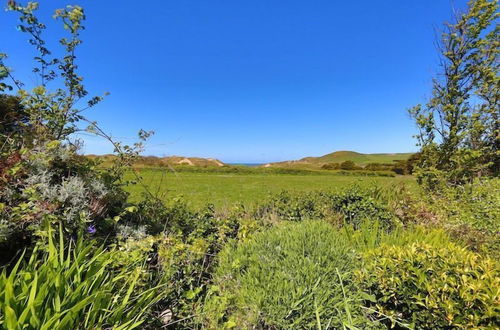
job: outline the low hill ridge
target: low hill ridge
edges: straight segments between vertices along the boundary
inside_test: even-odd
[[[153,156],[140,156],[136,164],[139,166],[169,166],[179,165],[194,166],[205,167],[209,166],[218,167],[227,166],[223,162],[217,159],[213,158],[189,157],[181,156],[177,156],[172,156],[161,157]],[[104,163],[112,161],[116,156],[109,154],[104,155],[87,155],[85,156],[94,159],[101,159]]]
[[[341,163],[347,161],[351,161],[360,167],[372,163],[394,163],[395,161],[406,160],[413,154],[411,153],[383,153],[365,154],[352,151],[343,150],[341,151],[337,151],[318,157],[305,157],[299,160],[295,160],[271,163],[264,165],[266,167],[320,167],[325,164],[334,163]]]

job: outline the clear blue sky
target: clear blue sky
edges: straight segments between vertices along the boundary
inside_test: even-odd
[[[157,131],[148,145],[147,154],[215,157],[227,162],[266,162],[320,155],[337,150],[352,150],[365,153],[415,151],[414,127],[405,110],[426,99],[430,95],[431,79],[438,69],[438,58],[434,44],[435,30],[451,17],[452,2],[448,0],[371,0],[349,1],[317,0],[211,0],[93,1],[79,0],[87,14],[87,28],[83,35],[84,43],[78,53],[80,66],[88,88],[95,95],[109,90],[111,96],[87,114],[115,136],[129,143],[139,128]],[[14,14],[1,11],[0,16],[0,51],[10,54],[8,64],[14,68],[17,76],[32,83],[34,79],[27,65],[33,53],[28,47],[23,34],[16,32]],[[103,141],[87,138],[86,153],[106,153],[113,149]],[[41,0],[42,13],[49,18],[49,11],[69,2],[57,0]],[[53,41],[59,31],[51,25],[46,37]],[[465,0],[455,0],[454,7],[464,8]]]

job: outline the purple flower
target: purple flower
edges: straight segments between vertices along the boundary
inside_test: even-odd
[[[96,229],[94,225],[90,225],[87,229],[87,231],[89,234],[93,234],[96,233]]]

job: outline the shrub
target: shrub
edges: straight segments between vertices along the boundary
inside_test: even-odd
[[[500,179],[494,179],[478,180],[471,184],[455,187],[449,187],[437,194],[432,195],[433,200],[431,200],[432,207],[437,213],[446,218],[450,224],[461,225],[467,225],[475,229],[484,231],[493,234],[500,232]]]
[[[500,305],[500,272],[497,263],[446,241],[436,244],[431,244],[415,242],[409,245],[383,245],[363,254],[364,263],[357,275],[358,282],[373,296],[369,304],[374,316],[383,317],[389,316],[407,323],[411,323],[417,328],[433,329],[438,328],[464,328],[495,327],[499,325]]]
[[[112,327],[123,329],[131,329],[139,326],[144,320],[150,307],[162,297],[160,289],[156,287],[137,292],[137,284],[142,268],[136,264],[113,268],[112,264],[116,251],[107,251],[102,248],[97,248],[89,241],[67,242],[65,248],[62,233],[60,244],[57,248],[50,234],[46,251],[39,245],[26,263],[21,257],[11,271],[4,269],[0,276],[0,324],[4,327],[10,329],[75,329],[79,328],[92,329]]]
[[[321,167],[321,169],[328,170],[336,170],[340,169],[340,164],[338,163],[326,163],[328,164],[323,164]]]
[[[275,214],[283,220],[296,221],[300,221],[306,219],[324,219],[342,224],[350,224],[358,228],[363,221],[378,221],[385,228],[389,229],[396,225],[396,219],[392,213],[382,204],[370,196],[369,192],[354,187],[344,191],[338,192],[319,192],[296,194],[284,192],[271,197],[270,201],[261,206],[257,212],[256,217],[263,217],[270,214]]]
[[[29,149],[22,149],[17,157],[0,169],[0,205],[0,221],[5,229],[0,241],[1,254],[6,256],[2,260],[8,260],[17,249],[21,249],[33,243],[32,236],[41,230],[44,223],[48,221],[61,223],[64,227],[65,233],[72,235],[85,230],[90,226],[109,234],[107,222],[123,212],[127,195],[118,183],[109,177],[108,173],[96,171],[94,162],[77,155],[74,147],[65,145],[58,141],[54,141]]]
[[[394,164],[378,163],[369,163],[364,166],[365,171],[366,170],[373,171],[389,171],[393,170],[394,166]]]
[[[356,267],[356,258],[346,236],[327,223],[314,221],[307,221],[296,224],[286,224],[267,231],[256,234],[251,240],[225,249],[220,253],[220,262],[214,278],[215,285],[211,288],[203,311],[204,325],[213,328],[229,327],[248,328],[314,328],[321,324],[336,328],[344,326],[375,326],[362,315],[359,304],[361,298],[351,279],[352,270]]]
[[[403,189],[395,191],[395,198],[390,204],[394,212],[403,223],[417,223],[434,226],[441,226],[451,233],[454,240],[466,245],[471,249],[478,252],[485,252],[494,256],[500,256],[500,220],[500,179],[482,179],[466,185],[454,187],[450,186],[444,187],[438,192],[423,195],[412,193]]]
[[[352,170],[361,169],[352,161],[345,161],[341,163],[340,164],[340,169],[345,170]]]
[[[158,304],[164,312],[168,311],[168,319],[163,326],[171,323],[180,324],[181,320],[183,326],[188,327],[192,320],[192,311],[200,302],[205,295],[215,263],[215,257],[228,241],[236,238],[239,234],[240,227],[239,223],[242,216],[242,210],[236,208],[224,216],[215,213],[213,205],[208,205],[204,208],[196,211],[189,209],[182,199],[175,199],[167,203],[161,201],[155,198],[147,197],[137,205],[137,210],[132,213],[128,213],[122,220],[118,230],[119,244],[123,259],[127,262],[131,256],[142,256],[142,260],[153,259],[157,268],[161,270],[165,282],[173,284],[165,288],[165,298]],[[241,235],[245,235],[253,230],[248,225],[244,225]]]
[[[370,196],[369,192],[362,192],[358,187],[353,187],[341,193],[335,194],[331,194],[326,196],[329,203],[335,211],[343,215],[346,223],[350,224],[357,228],[365,221],[378,221],[382,227],[388,229],[394,227],[396,223],[396,220],[393,214],[383,205]]]

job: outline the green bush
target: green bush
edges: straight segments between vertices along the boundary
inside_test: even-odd
[[[446,241],[433,244],[415,242],[408,245],[382,245],[363,254],[363,266],[357,273],[357,280],[372,297],[367,301],[374,317],[396,319],[420,329],[453,328],[496,328],[500,323],[500,271],[497,263]]]
[[[215,274],[214,285],[210,290],[202,315],[204,315],[204,326],[212,328],[232,327],[245,328],[270,328],[279,329],[302,328],[315,328],[321,325],[336,328],[344,326],[360,326],[365,327],[376,326],[365,318],[360,308],[360,294],[352,281],[352,272],[356,265],[356,258],[346,235],[324,222],[306,221],[301,223],[289,223],[255,235],[251,240],[223,250],[220,255],[220,263]]]
[[[338,163],[326,163],[328,164],[323,164],[321,167],[321,169],[326,170],[339,170],[340,168],[340,164]]]
[[[394,227],[397,221],[395,216],[383,205],[370,195],[369,191],[364,191],[356,187],[339,192],[318,192],[294,194],[283,192],[271,197],[270,201],[261,206],[257,212],[256,217],[263,217],[270,214],[274,214],[283,220],[296,221],[300,221],[306,219],[324,219],[337,222],[341,224],[349,224],[358,227],[365,221],[378,221],[382,227],[388,229]]]
[[[358,166],[352,161],[348,160],[341,163],[340,164],[340,169],[345,170],[358,170],[362,168]]]
[[[38,245],[27,262],[21,257],[12,270],[3,269],[0,278],[0,326],[9,329],[92,329],[113,327],[117,329],[132,329],[142,324],[151,306],[162,298],[161,289],[153,286],[148,289],[138,290],[138,284],[144,267],[133,262],[115,268],[113,264],[117,251],[107,251],[102,248],[97,248],[88,240],[84,241],[80,239],[77,243],[70,242],[65,245],[62,234],[59,246],[54,243],[50,234],[47,246]]]

